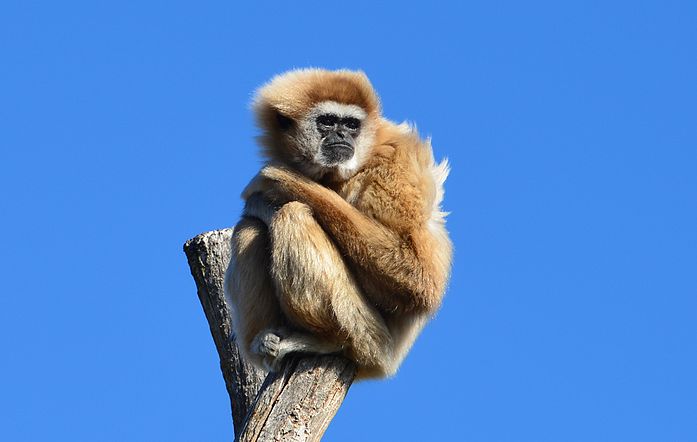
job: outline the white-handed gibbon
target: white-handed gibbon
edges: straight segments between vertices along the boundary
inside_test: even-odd
[[[449,165],[444,161],[436,165],[429,141],[422,140],[412,126],[390,122],[381,116],[379,100],[365,73],[345,70],[302,69],[279,75],[258,90],[253,105],[262,134],[260,141],[267,164],[244,190],[245,212],[233,231],[231,261],[225,279],[225,290],[232,308],[234,332],[245,358],[274,371],[284,356],[291,352],[329,353],[340,352],[357,364],[359,378],[388,376],[394,374],[427,320],[439,309],[449,275],[452,250],[440,205]]]

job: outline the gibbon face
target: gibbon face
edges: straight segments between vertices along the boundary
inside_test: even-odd
[[[301,164],[302,172],[312,177],[317,178],[324,176],[331,172],[335,172],[340,176],[345,178],[351,175],[359,168],[370,149],[374,138],[374,125],[367,120],[367,113],[357,105],[339,103],[332,101],[324,101],[312,108],[296,125],[291,121],[285,121],[287,147],[291,150],[297,151],[304,160]]]
[[[365,75],[360,72],[310,69],[294,71],[276,78],[259,90],[254,104],[258,121],[264,132],[260,140],[267,157],[295,167],[300,172],[315,180],[332,175],[345,180],[353,175],[362,165],[372,149],[379,120],[379,101]]]

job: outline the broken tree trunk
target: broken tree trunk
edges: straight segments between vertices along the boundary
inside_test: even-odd
[[[199,298],[211,331],[220,359],[220,365],[230,399],[235,430],[242,428],[246,416],[267,373],[243,361],[233,336],[230,312],[225,300],[223,286],[224,276],[230,257],[230,240],[233,229],[224,229],[199,235],[185,243],[184,250],[187,256],[191,272],[196,284]]]
[[[319,441],[342,402],[355,376],[355,366],[349,361],[339,356],[314,356],[290,357],[280,372],[269,374],[243,361],[232,334],[230,309],[225,300],[223,289],[223,279],[229,260],[232,229],[224,229],[201,234],[186,242],[184,248],[198,291],[198,295],[208,322],[220,359],[221,368],[231,402],[236,440],[247,442],[256,441]]]

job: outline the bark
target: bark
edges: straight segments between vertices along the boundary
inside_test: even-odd
[[[355,376],[355,366],[345,358],[334,356],[315,356],[289,359],[281,372],[269,374],[258,396],[252,413],[248,416],[240,437],[239,442],[264,441],[319,441],[342,402]]]
[[[220,359],[220,365],[231,403],[233,421],[235,430],[242,428],[245,418],[267,373],[240,359],[241,355],[235,342],[231,325],[231,315],[224,296],[223,284],[225,271],[230,260],[230,241],[232,234],[232,228],[203,233],[186,242],[184,246],[192,275],[196,283],[199,298],[211,331]]]
[[[242,360],[232,334],[229,307],[224,299],[223,284],[224,274],[229,261],[232,229],[225,229],[201,234],[185,243],[184,248],[198,290],[198,294],[220,357],[221,368],[231,402],[236,439],[243,442],[262,441],[319,441],[341,404],[355,376],[355,365],[341,356],[296,356],[288,358],[282,370],[268,375],[262,386],[262,380],[266,373]]]

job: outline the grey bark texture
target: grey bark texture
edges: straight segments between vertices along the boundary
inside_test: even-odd
[[[219,355],[221,369],[231,402],[233,422],[235,430],[242,428],[246,416],[266,375],[265,372],[243,361],[233,335],[230,312],[225,300],[223,285],[225,271],[230,259],[230,241],[233,229],[224,229],[201,234],[186,242],[184,246],[191,272],[197,287],[198,296],[202,306]]]
[[[339,408],[355,376],[355,365],[341,356],[289,356],[281,372],[268,374],[242,360],[232,332],[230,311],[224,296],[223,283],[225,271],[229,262],[232,228],[202,233],[184,244],[184,248],[198,291],[198,295],[210,328],[220,359],[221,368],[231,402],[236,440],[245,442],[260,441],[319,441]]]

